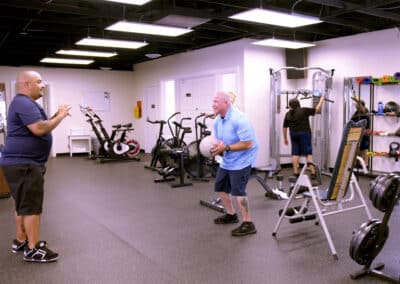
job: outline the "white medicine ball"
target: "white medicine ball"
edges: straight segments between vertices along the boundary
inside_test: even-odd
[[[218,140],[213,135],[209,135],[202,139],[199,146],[201,155],[205,157],[211,157],[211,150],[218,142]]]

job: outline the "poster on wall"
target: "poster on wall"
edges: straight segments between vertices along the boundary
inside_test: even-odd
[[[87,107],[89,107],[95,111],[110,111],[110,96],[111,96],[110,92],[106,91],[93,91],[89,92],[86,92],[82,97],[82,106]]]

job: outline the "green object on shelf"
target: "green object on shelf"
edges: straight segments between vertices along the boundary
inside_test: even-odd
[[[380,78],[373,78],[372,80],[373,84],[378,85],[382,85],[382,79]]]

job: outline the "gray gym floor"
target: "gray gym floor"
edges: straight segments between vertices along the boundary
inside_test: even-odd
[[[46,264],[25,263],[21,254],[15,255],[11,253],[10,244],[14,237],[13,204],[12,199],[0,199],[0,283],[209,283],[384,283],[375,277],[367,277],[354,282],[348,275],[361,267],[350,259],[348,251],[352,233],[367,219],[362,209],[326,218],[339,258],[338,262],[333,259],[321,228],[312,221],[295,224],[283,223],[276,239],[270,236],[278,218],[278,210],[284,206],[284,202],[265,198],[262,187],[254,180],[250,181],[248,189],[253,218],[258,230],[257,234],[240,238],[231,237],[230,232],[236,225],[214,225],[213,221],[220,213],[199,205],[199,200],[213,197],[213,183],[195,183],[192,187],[173,188],[166,184],[157,184],[152,181],[157,176],[154,172],[144,169],[144,162],[112,163],[100,164],[82,157],[58,157],[50,160],[47,166],[45,202],[41,228],[41,238],[47,241],[49,247],[61,253],[58,262]],[[387,271],[400,275],[399,238],[399,209],[397,205],[390,221],[390,236],[377,260],[385,262]],[[369,179],[362,176],[360,183],[367,196]],[[380,218],[383,214],[371,208],[374,217]],[[284,169],[282,174],[290,175],[290,169]],[[286,177],[285,186],[289,186]]]

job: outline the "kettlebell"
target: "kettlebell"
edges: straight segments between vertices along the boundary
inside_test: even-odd
[[[397,142],[391,142],[389,146],[389,155],[390,157],[394,157],[396,162],[399,160],[400,152],[400,144]]]

